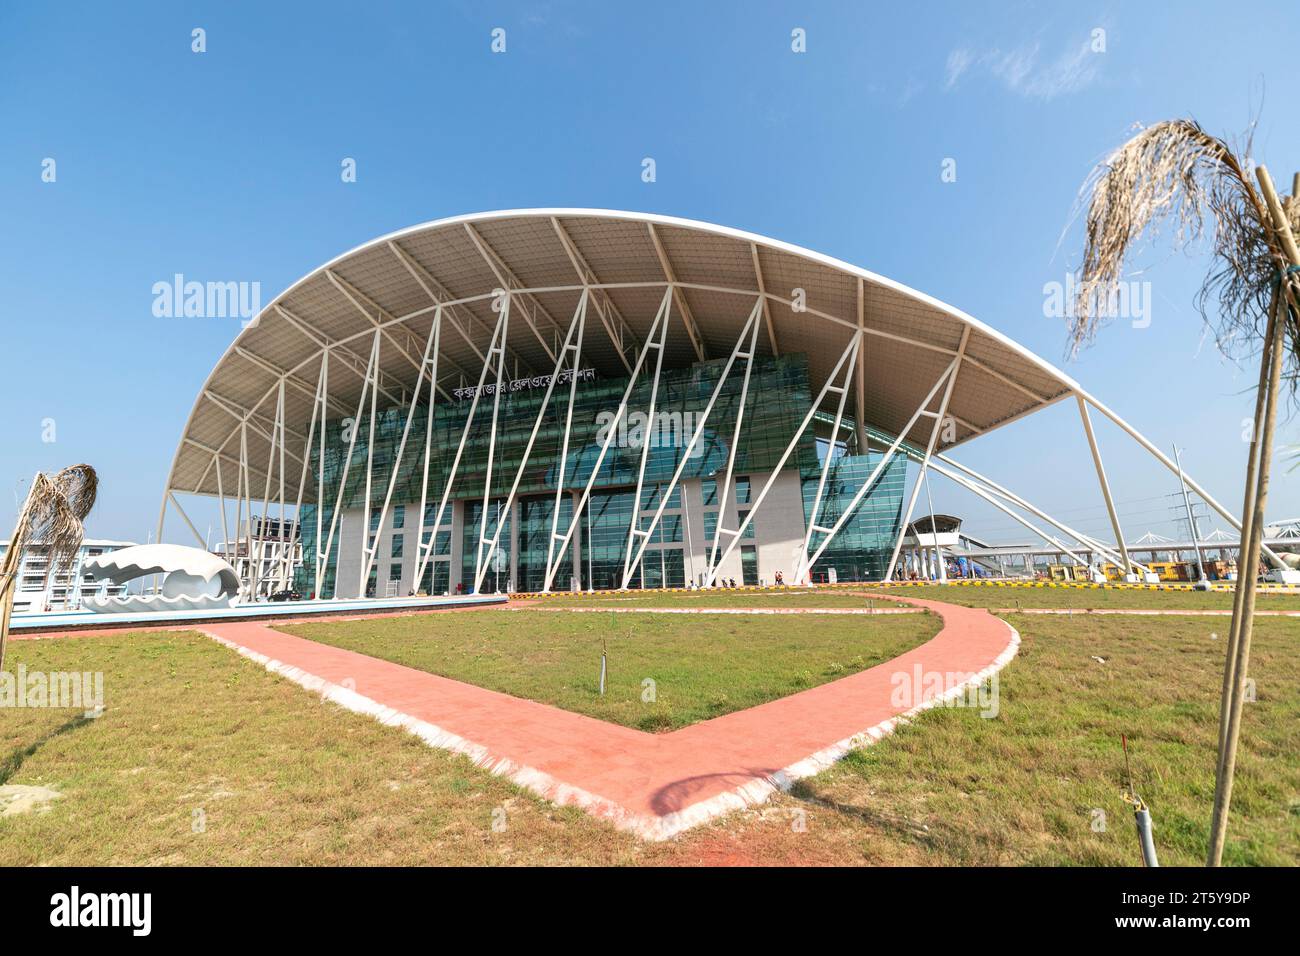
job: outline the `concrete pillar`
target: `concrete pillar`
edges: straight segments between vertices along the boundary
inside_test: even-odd
[[[452,595],[457,594],[457,585],[463,583],[467,592],[472,582],[463,582],[461,572],[463,557],[464,511],[466,502],[454,500],[448,504],[451,515],[452,532],[451,536],[449,580],[449,590]]]
[[[509,520],[509,529],[510,533],[508,542],[509,552],[509,582],[503,582],[503,587],[512,590],[520,586],[518,574],[518,554],[520,502],[515,500],[509,509],[502,512],[502,520]]]
[[[579,590],[586,585],[586,571],[583,561],[583,552],[580,545],[582,528],[581,524],[570,539],[570,554],[572,566],[572,576],[576,578]],[[571,514],[576,514],[581,497],[579,492],[574,491],[570,493],[572,508]],[[553,582],[553,588],[558,584],[558,589],[566,590],[572,585],[567,581]]]

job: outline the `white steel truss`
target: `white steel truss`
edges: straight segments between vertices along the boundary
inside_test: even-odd
[[[822,389],[810,407],[799,427],[794,433],[753,503],[745,519],[740,524],[715,566],[706,571],[704,587],[712,587],[716,578],[718,569],[727,559],[742,539],[785,465],[797,447],[798,443],[814,419],[826,396],[836,387],[834,383],[844,367],[856,353],[858,337],[855,333],[828,375]],[[725,503],[719,502],[719,521]]]
[[[943,454],[933,456],[974,481],[985,492],[1026,511],[1047,523],[1062,533],[1074,538],[1083,548],[1100,554],[1120,567],[1124,567],[1123,560],[1119,553],[1094,537],[1078,531],[1060,521],[1022,497],[983,475]],[[1130,558],[1131,564],[1143,573],[1149,573],[1150,568]]]
[[[216,475],[218,490],[218,500],[222,535],[221,544],[223,553],[229,548],[230,542],[228,523],[227,504],[225,496],[220,464],[218,461]]]
[[[506,380],[505,376],[507,332],[512,296],[507,295],[502,299],[500,324],[502,333],[495,347],[495,386],[493,390],[492,410],[480,521],[480,528],[477,536],[476,581],[483,561],[490,502],[500,405],[503,384]],[[489,349],[487,362],[492,363],[494,355],[493,349]],[[501,522],[500,512],[498,512],[498,528]],[[533,325],[530,318],[528,324]]]
[[[421,374],[418,378],[408,407],[405,421],[390,473],[389,480],[379,515],[378,527],[381,531],[385,526],[399,475],[411,427],[419,402],[420,390],[426,378],[430,381],[428,416],[431,421],[436,405],[436,390],[442,310],[438,309],[429,331],[421,361]],[[363,541],[363,565],[361,577],[363,587],[368,580],[370,571],[375,562],[380,534],[376,532],[374,544],[369,546]],[[422,528],[417,533],[417,540],[422,540]],[[370,528],[367,522],[366,529],[367,536]]]
[[[623,587],[627,588],[627,582],[630,577],[629,562],[636,536],[639,532],[639,508],[644,485],[644,476],[652,443],[650,434],[656,430],[657,416],[657,400],[664,350],[661,346],[656,352],[655,367],[646,417],[646,424],[642,434],[641,452],[636,482],[633,494],[631,518],[624,555],[625,561],[624,566]]]
[[[199,532],[173,493],[169,492],[170,503],[176,508],[177,512],[194,536],[199,546],[206,549],[207,544],[204,538]]]
[[[555,387],[571,353],[572,357],[570,370],[571,378],[570,403],[567,415],[565,445],[567,451],[568,426],[567,422],[571,422],[574,389],[579,375],[588,296],[584,293],[580,298],[566,334],[565,340],[556,357],[556,362],[536,417],[519,465],[506,498],[503,510],[506,515],[510,514]],[[474,582],[474,591],[480,590],[488,565],[483,556],[496,554],[504,522],[498,520],[491,540],[480,537]]]
[[[328,352],[323,352],[316,393],[313,402],[312,419],[308,434],[308,443],[303,455],[304,459],[294,511],[295,537],[298,546],[303,540],[302,515],[302,505],[309,468],[313,439],[318,443],[316,448],[320,479],[317,485],[315,516],[317,524],[315,542],[319,548],[322,521],[323,475],[325,456],[325,424],[330,406],[327,401],[328,389]],[[320,581],[313,577],[313,595],[319,590]],[[291,565],[286,572],[286,579],[292,571]],[[319,421],[319,434],[317,439],[317,425]]]
[[[854,335],[844,365],[843,378],[838,385],[832,385],[830,391],[838,394],[836,413],[811,510],[808,516],[805,535],[799,555],[799,563],[791,579],[796,582],[803,582],[808,575],[807,559],[812,537],[815,531],[824,530],[817,525],[821,504],[828,475],[834,459],[844,408],[849,390],[849,380],[854,375],[862,340],[861,335]],[[711,559],[710,570],[715,565]]]
[[[279,386],[275,421],[268,450],[268,462],[264,487],[264,497],[261,512],[261,533],[254,536],[250,516],[250,548],[249,552],[250,568],[249,575],[252,595],[257,595],[260,587],[261,565],[265,555],[272,479],[272,474],[279,474],[280,497],[283,498],[284,483],[284,445],[283,432],[285,412],[284,403],[284,382],[282,378]],[[280,452],[279,469],[275,468],[277,447]],[[255,542],[257,546],[255,554],[252,546]]]
[[[461,460],[475,421],[481,398],[485,391],[486,380],[495,360],[497,383],[495,390],[492,434],[490,438],[491,448],[495,447],[495,429],[500,392],[500,383],[505,362],[510,296],[505,294],[499,297],[500,305],[498,316],[465,422],[440,499],[427,544],[422,540],[426,525],[425,512],[431,434],[433,415],[429,416],[426,434],[425,457],[425,476],[422,488],[419,523],[419,558],[414,579],[417,584],[423,579],[424,572],[435,551],[438,533],[458,474]],[[484,522],[486,519],[488,493],[490,489],[492,460],[490,454],[485,482],[484,503]]]
[[[702,435],[708,420],[737,360],[742,360],[745,364],[732,444],[728,456],[725,487],[730,487],[737,443],[741,429],[762,312],[762,299],[755,302],[708,401],[696,424],[691,437],[667,486],[659,488],[658,505],[647,528],[640,529],[640,505],[643,480],[651,439],[651,431],[645,435],[641,465],[632,506],[632,518],[625,560],[622,588],[627,588],[640,563],[671,497],[690,459],[691,453]],[[650,424],[647,429],[658,431],[653,412],[654,400],[652,391]],[[641,539],[634,551],[633,545],[637,536]],[[720,509],[718,527],[722,526],[722,513]]]
[[[371,535],[370,528],[370,521],[372,494],[374,445],[376,426],[377,404],[377,388],[372,387],[369,394],[370,404],[367,443],[366,469],[363,502],[363,517],[360,530],[363,560],[361,573],[359,579],[359,594],[365,595],[368,582],[368,559],[372,558],[379,539],[378,533]]]
[[[960,359],[959,355],[952,360],[941,374],[902,430],[900,435],[883,454],[880,461],[860,487],[832,526],[828,528],[819,527],[815,530],[824,533],[824,537],[813,554],[805,559],[801,566],[807,575],[843,526],[852,516],[861,502],[869,492],[903,443],[903,437],[909,433],[920,418],[928,414],[936,417],[936,423],[941,420],[941,416],[927,410],[942,386],[953,381]],[[799,583],[807,583],[805,579]],[[750,518],[754,517],[751,510]]]
[[[632,372],[632,361],[628,356],[630,352],[634,357],[639,346],[636,334],[624,319],[611,297],[600,285],[599,279],[579,250],[558,218],[550,217],[551,224],[571,263],[582,281],[591,284],[584,287],[584,294],[592,294],[592,303],[611,342],[616,348],[620,362],[628,373]]]
[[[313,582],[313,597],[320,598],[322,588],[322,567],[320,559],[322,540],[324,505],[324,480],[327,443],[327,434],[326,415],[320,415],[317,489],[315,513],[316,523],[315,546],[317,550],[317,559],[315,563]],[[328,392],[329,352],[324,352],[322,356],[322,391]]]
[[[1082,396],[1076,395],[1077,405],[1094,464],[1111,525],[1122,560],[1120,566],[1123,574],[1127,576],[1133,572],[1134,567],[1130,560],[1122,529],[1114,503],[1099,447],[1092,425],[1087,404]]]
[[[323,549],[318,544],[317,559],[317,599],[323,599],[322,589],[319,584],[323,577],[327,565],[335,534],[341,520],[341,509],[356,443],[360,420],[368,392],[373,389],[373,381],[378,365],[380,338],[378,329],[373,336],[371,352],[361,393],[358,398],[357,408],[352,420],[352,427],[334,506],[332,510],[329,531]],[[337,597],[337,567],[333,596]],[[368,533],[368,526],[363,526],[362,534]]]
[[[548,560],[543,592],[549,592],[555,575],[580,521],[583,510],[588,504],[592,490],[609,449],[627,413],[630,398],[650,353],[656,353],[656,370],[661,364],[672,305],[672,290],[670,286],[665,291],[656,314],[628,381],[612,423],[608,426],[604,440],[565,534],[558,534],[554,522],[551,538],[548,543]],[[568,428],[570,423],[566,423],[566,450]],[[558,498],[555,516],[559,514]]]
[[[1038,536],[1047,541],[1078,565],[1094,575],[1099,573],[1090,563],[1061,541],[1033,524],[1006,505],[997,497],[964,476],[937,463],[932,458],[928,463],[928,468],[958,484],[994,506]],[[914,460],[921,462],[923,457],[909,449],[908,453]]]
[[[924,480],[927,468],[941,433],[945,426],[948,406],[960,369],[961,362],[969,341],[970,328],[966,327],[963,331],[957,354],[952,362],[938,410],[935,414],[924,456],[921,462],[920,471],[914,484],[889,563],[884,575],[884,580],[892,579],[894,568]]]

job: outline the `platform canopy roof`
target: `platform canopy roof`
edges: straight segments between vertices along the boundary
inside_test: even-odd
[[[952,533],[960,530],[962,522],[960,517],[936,513],[932,515],[927,515],[913,520],[908,526],[907,533],[913,536],[919,533],[924,534],[930,534],[936,531],[943,533]]]
[[[639,213],[589,209],[536,209],[476,213],[414,226],[367,242],[312,271],[276,298],[235,339],[200,390],[175,455],[167,487],[176,492],[217,494],[219,466],[226,495],[232,495],[240,457],[240,424],[247,420],[248,457],[256,489],[268,457],[281,377],[285,377],[287,473],[297,476],[312,414],[323,352],[328,351],[328,399],[330,418],[355,415],[376,330],[380,330],[378,392],[381,407],[408,402],[417,381],[426,339],[439,303],[443,308],[437,401],[450,401],[452,389],[477,383],[497,317],[491,308],[495,289],[511,290],[507,369],[516,376],[550,374],[584,286],[591,289],[582,364],[609,378],[628,376],[669,283],[675,288],[665,356],[666,368],[728,357],[756,301],[763,297],[759,350],[762,355],[805,353],[816,395],[859,328],[865,333],[846,414],[896,436],[958,353],[962,353],[948,408],[958,444],[1070,395],[1078,387],[1067,375],[995,330],[945,303],[845,262],[772,239],[707,223]],[[923,447],[934,421],[920,417],[905,438]],[[822,404],[833,411],[834,393]]]

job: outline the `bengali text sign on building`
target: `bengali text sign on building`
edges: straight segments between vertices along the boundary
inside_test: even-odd
[[[551,383],[553,376],[549,374],[513,379],[501,385],[503,392],[513,392],[548,387]],[[578,370],[567,369],[559,373],[556,384],[569,384],[576,374],[579,381],[590,381],[595,379],[595,368],[587,368]],[[451,394],[458,399],[472,398],[479,390],[479,386],[469,386],[451,390]],[[497,388],[496,383],[488,383],[482,386],[482,395],[494,395]]]

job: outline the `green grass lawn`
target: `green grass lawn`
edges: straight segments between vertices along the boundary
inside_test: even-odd
[[[1098,588],[1039,588],[955,585],[880,587],[871,593],[939,600],[966,606],[1012,609],[1023,608],[1231,610],[1232,592],[1157,591]],[[866,596],[872,586],[864,584],[861,589],[799,589],[760,591],[743,590],[631,592],[602,595],[571,595],[538,599],[539,606],[586,607],[865,608],[870,600],[878,608],[886,603]],[[1260,592],[1257,599],[1258,610],[1300,610],[1300,594]]]
[[[536,613],[484,610],[465,615],[443,614],[286,625],[282,631],[601,719],[650,731],[671,729],[769,701],[884,662],[929,639],[939,630],[939,619],[929,614],[866,617],[823,617],[792,628],[789,619],[769,616]],[[608,648],[609,669],[605,696],[597,693],[602,640]],[[653,681],[653,701],[646,701],[647,680]]]
[[[64,794],[44,812],[0,818],[0,865],[307,864],[349,865],[539,863],[586,859],[618,862],[637,849],[634,841],[572,809],[560,810],[473,766],[466,758],[430,748],[415,737],[330,704],[199,634],[151,632],[10,643],[5,668],[33,671],[102,671],[106,712],[90,721],[69,710],[14,708],[0,709],[0,784],[44,785]],[[507,825],[505,831],[493,831],[493,812]]]
[[[1018,615],[1010,618],[1024,638],[1018,657],[1001,673],[999,717],[984,720],[972,709],[932,710],[881,744],[859,751],[797,790],[804,799],[825,809],[824,824],[853,834],[886,834],[882,863],[1140,865],[1131,809],[1119,799],[1125,776],[1120,734],[1129,735],[1136,789],[1151,806],[1162,865],[1203,865],[1213,790],[1219,695],[1224,652],[1223,623],[1199,618],[1099,618],[1076,620]],[[1296,652],[1300,628],[1294,622],[1263,619],[1256,624],[1251,665],[1258,700],[1246,705],[1225,863],[1263,865],[1300,865],[1300,656]],[[1104,815],[1105,830],[1094,830],[1097,810]]]
[[[919,864],[1138,864],[1131,812],[1118,796],[1124,780],[1118,734],[1130,734],[1137,787],[1152,806],[1162,864],[1201,864],[1212,792],[1222,634],[1217,621],[1194,618],[1012,617],[1025,642],[1000,677],[1000,716],[986,721],[970,710],[936,710],[764,806],[734,813],[664,844],[645,844],[571,809],[558,809],[393,727],[344,711],[199,634],[149,633],[13,642],[5,664],[47,671],[103,671],[107,711],[94,721],[63,710],[0,709],[0,784],[42,785],[63,793],[44,813],[0,818],[0,865],[171,864]],[[1300,864],[1300,673],[1296,622],[1266,618],[1257,623],[1252,668],[1259,698],[1246,709],[1226,861],[1233,864]],[[816,617],[797,625],[816,633],[829,619]],[[678,627],[690,633],[699,619],[673,617]],[[1105,813],[1105,831],[1094,830],[1095,809]]]
[[[702,608],[845,608],[866,609],[870,600],[860,592],[793,588],[786,590],[749,591],[721,589],[717,590],[626,592],[586,595],[574,594],[537,599],[535,603],[540,607],[651,608],[679,607]],[[875,607],[889,606],[888,602],[873,600]]]
[[[1233,593],[1228,591],[1210,592],[1105,588],[1058,588],[977,586],[967,585],[920,585],[881,589],[904,598],[909,595],[967,606],[1009,609],[1024,608],[1041,608],[1175,610],[1232,610]],[[1257,610],[1300,610],[1300,594],[1274,593],[1265,590],[1257,592]]]

